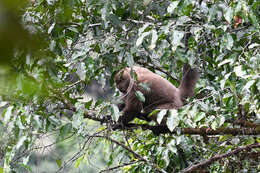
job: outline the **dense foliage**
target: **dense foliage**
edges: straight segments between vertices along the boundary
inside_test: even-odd
[[[260,2],[256,0],[225,1],[217,0],[128,0],[34,0],[28,1],[6,0],[0,3],[0,17],[1,21],[0,34],[0,53],[0,172],[26,172],[47,171],[43,160],[49,157],[55,165],[48,165],[49,172],[76,172],[81,171],[106,172],[187,172],[197,170],[215,172],[260,172],[260,137],[260,34],[259,30],[260,10]],[[171,109],[166,123],[170,133],[155,135],[148,128],[157,124],[135,119],[132,127],[113,131],[111,127],[121,114],[116,106],[119,101],[119,91],[115,89],[113,77],[122,67],[138,65],[145,67],[166,78],[177,87],[180,81],[184,62],[200,68],[200,78],[196,88],[196,96],[188,100],[186,105],[178,111]],[[158,122],[163,118],[159,115]]]

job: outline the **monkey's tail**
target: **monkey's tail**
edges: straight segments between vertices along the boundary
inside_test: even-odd
[[[194,95],[194,89],[197,81],[199,77],[199,73],[198,68],[192,68],[187,64],[185,64],[183,68],[183,77],[181,83],[179,87],[180,95],[181,95],[181,99],[183,100]]]

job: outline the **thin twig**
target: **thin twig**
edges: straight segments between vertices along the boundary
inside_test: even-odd
[[[93,137],[105,138],[106,139],[113,143],[118,144],[116,145],[120,146],[125,149],[131,153],[137,158],[138,158],[140,162],[141,161],[145,162],[150,165],[153,166],[151,167],[157,170],[157,172],[162,173],[166,173],[166,171],[165,171],[157,166],[157,165],[150,161],[146,159],[131,149],[123,144],[109,137],[105,136],[97,135],[93,135]]]
[[[63,89],[62,93],[65,93],[72,88],[81,82],[83,81],[81,80],[80,80],[76,81],[76,82],[69,85],[64,89]]]
[[[89,141],[90,143],[92,138],[93,140],[93,136],[89,135],[86,135],[86,137],[88,137],[84,142],[82,146],[79,151],[74,154],[70,159],[65,162],[64,163],[55,173],[63,172],[61,171],[64,170],[67,166],[68,165],[72,163],[77,160],[77,159],[83,155],[82,152],[87,150],[85,150],[85,149]],[[104,132],[102,131],[95,133],[95,135],[99,135],[97,134]]]
[[[207,166],[218,160],[238,154],[243,151],[248,151],[253,149],[254,148],[260,148],[260,143],[255,143],[257,144],[253,144],[243,147],[239,147],[231,151],[224,154],[216,155],[207,160],[204,161],[197,164],[191,166],[181,171],[181,173],[190,173],[194,171]]]
[[[123,167],[137,163],[139,161],[133,161],[135,162],[124,163],[120,165],[106,169],[104,170],[102,170],[98,173],[110,172],[110,171],[118,169]]]
[[[165,74],[169,77],[175,81],[180,82],[179,80],[173,77],[170,73],[171,72],[166,71],[162,69],[158,66],[157,66],[154,64],[151,65],[145,62],[142,62],[138,61],[137,63],[141,65],[145,65],[144,66],[152,68],[161,72]]]

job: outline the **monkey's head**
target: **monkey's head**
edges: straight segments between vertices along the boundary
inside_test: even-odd
[[[115,76],[116,87],[118,88],[120,92],[125,93],[127,93],[127,91],[130,81],[129,69],[127,68],[125,69],[123,69],[118,72]]]

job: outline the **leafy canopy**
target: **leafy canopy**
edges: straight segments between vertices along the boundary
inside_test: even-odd
[[[0,3],[0,17],[2,22],[0,29],[0,96],[0,172],[23,171],[34,172],[30,157],[35,151],[55,145],[63,151],[51,150],[49,154],[54,158],[56,172],[62,172],[72,165],[71,171],[77,170],[83,165],[91,165],[99,153],[103,153],[103,162],[94,162],[106,165],[98,169],[94,168],[94,172],[104,169],[108,171],[137,172],[177,172],[195,168],[190,166],[200,164],[212,172],[253,172],[260,169],[259,155],[260,113],[260,53],[259,14],[260,4],[258,0],[224,1],[167,0],[163,1],[143,0],[34,0],[28,1],[6,0]],[[120,112],[115,105],[119,100],[119,93],[115,88],[113,77],[122,68],[137,65],[145,67],[164,77],[177,86],[181,77],[181,70],[184,63],[199,67],[201,75],[196,88],[196,96],[192,99],[180,110],[170,110],[166,124],[169,133],[156,136],[148,128],[156,124],[134,119],[137,128],[124,129],[111,131],[111,123],[119,118]],[[39,141],[46,135],[52,135],[53,144],[40,146]],[[161,122],[167,111],[160,110],[157,121]],[[144,101],[146,97],[140,92],[136,92],[137,96]],[[207,164],[201,162],[208,159]]]

